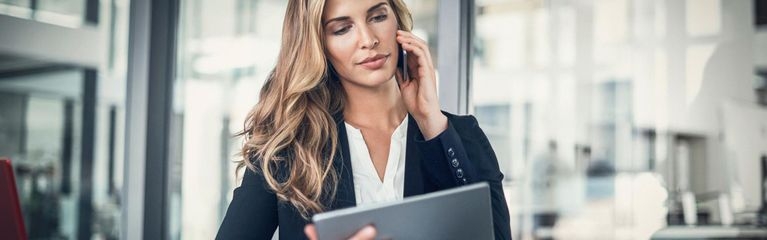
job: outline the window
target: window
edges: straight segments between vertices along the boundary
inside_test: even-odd
[[[80,27],[86,20],[86,10],[87,4],[96,4],[93,6],[98,6],[98,0],[69,0],[65,1],[59,0],[0,0],[0,14],[12,15],[17,17],[26,18],[69,27]],[[118,3],[121,1],[115,1],[112,3]],[[110,16],[111,12],[104,16]]]
[[[127,0],[108,1],[99,14],[110,17],[101,21],[98,26],[64,28],[40,22],[52,13],[82,24],[87,1],[24,1],[2,0],[0,4],[0,23],[3,27],[3,34],[26,40],[31,35],[38,37],[27,47],[22,47],[10,37],[0,41],[3,48],[0,52],[0,156],[10,158],[15,171],[16,181],[26,229],[30,239],[117,239],[120,234],[123,194],[123,168],[125,129],[127,39]],[[93,48],[82,42],[99,42],[104,38],[104,49]],[[92,62],[84,60],[83,55],[99,57]],[[16,10],[29,14],[20,19],[4,15],[19,17]],[[84,49],[89,51],[56,51],[60,49]],[[74,36],[81,32],[94,33]]]
[[[753,83],[755,65],[750,54],[755,48],[751,1],[596,0],[584,1],[556,0],[477,0],[476,7],[474,49],[470,95],[471,109],[488,133],[506,177],[512,216],[512,231],[520,237],[543,237],[596,239],[648,238],[654,231],[667,224],[666,217],[678,216],[679,192],[729,192],[728,177],[714,170],[728,166],[718,138],[721,124],[717,110],[727,101],[734,100],[746,105],[757,103]],[[604,229],[589,228],[593,225]]]

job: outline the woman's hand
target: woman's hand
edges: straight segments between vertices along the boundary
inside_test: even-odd
[[[376,235],[377,235],[376,230],[373,226],[369,225],[365,227],[359,230],[359,231],[349,238],[349,240],[371,240],[375,239]],[[305,226],[305,233],[310,240],[317,240],[318,238],[316,230],[312,223]]]
[[[401,71],[396,71],[396,76],[404,102],[409,112],[415,119],[426,140],[432,139],[447,128],[447,118],[441,113],[437,93],[435,70],[428,46],[425,41],[406,31],[397,30],[397,41],[401,44],[402,48],[408,52],[407,64],[408,74],[410,79],[403,79]]]

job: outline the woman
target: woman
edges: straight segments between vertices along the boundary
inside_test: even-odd
[[[433,63],[426,43],[408,32],[412,26],[411,15],[402,0],[290,0],[283,25],[282,44],[275,68],[261,91],[260,100],[248,116],[243,133],[247,139],[242,151],[244,158],[237,168],[247,167],[241,186],[234,190],[234,196],[218,233],[219,239],[270,239],[278,225],[280,239],[301,239],[317,237],[308,219],[315,213],[377,202],[397,200],[407,197],[482,181],[490,183],[495,236],[500,239],[510,239],[509,215],[501,185],[502,178],[494,152],[474,117],[454,115],[440,111]],[[407,51],[408,79],[398,70],[400,48]],[[353,237],[368,238],[375,235],[375,228],[366,227]]]

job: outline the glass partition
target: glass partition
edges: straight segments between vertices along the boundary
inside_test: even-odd
[[[739,106],[735,114],[744,118],[766,108],[757,104],[755,51],[766,42],[755,42],[756,29],[753,24],[753,1],[595,0],[477,0],[476,7],[473,70],[470,89],[471,109],[487,132],[506,177],[514,232],[516,238],[645,239],[662,227],[681,223],[681,196],[691,192],[699,201],[700,223],[719,223],[717,202],[720,196],[745,203],[735,207],[737,212],[753,211],[748,203],[757,199],[758,159],[757,155],[736,159],[731,152],[767,151],[757,142],[733,148],[726,144],[748,137],[737,130],[726,130],[735,122],[722,113],[728,104]],[[758,130],[759,117],[742,129]]]
[[[0,156],[9,157],[14,167],[25,226],[30,239],[117,239],[120,233],[123,178],[124,136],[125,113],[128,5],[128,0],[109,1],[101,14],[109,17],[99,29],[106,40],[103,60],[90,66],[82,66],[62,59],[78,59],[59,53],[42,53],[25,49],[12,53],[0,52]],[[14,15],[14,10],[27,9],[30,19],[12,20],[7,16],[1,16],[3,21],[15,21],[7,25],[24,26],[34,25],[23,22],[40,21],[46,13],[74,18],[82,22],[86,0],[64,1],[43,0],[24,1],[2,0],[0,4],[0,15]],[[47,27],[31,29],[17,27],[7,32],[33,32],[45,36]],[[61,44],[72,43],[71,39],[60,39]]]
[[[86,0],[68,0],[64,1],[60,0],[0,0],[0,14],[9,15],[24,18],[70,27],[80,27],[85,21],[86,9],[86,5],[90,1]]]

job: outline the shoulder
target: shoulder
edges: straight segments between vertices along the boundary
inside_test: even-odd
[[[253,181],[255,179],[265,184],[266,182],[265,178],[269,177],[278,182],[285,182],[289,177],[289,161],[272,161],[264,165],[262,157],[252,156],[247,160],[251,164],[243,164],[245,168],[245,173],[243,179],[243,185],[247,181]],[[287,159],[291,158],[292,154],[290,154],[289,150],[284,149],[277,153],[275,157],[277,159]],[[263,167],[268,167],[270,171],[264,171]],[[268,188],[268,184],[264,186]]]

